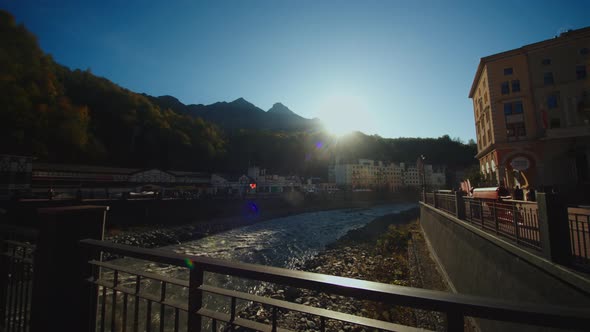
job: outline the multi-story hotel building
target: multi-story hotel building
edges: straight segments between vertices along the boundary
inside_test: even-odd
[[[503,182],[510,187],[517,186],[535,188],[541,186],[552,186],[564,191],[589,182],[590,144],[590,79],[587,74],[590,67],[590,27],[566,32],[551,39],[481,58],[469,95],[473,102],[479,160],[482,173],[493,182]]]
[[[359,159],[357,163],[338,164],[334,165],[335,181],[337,185],[352,189],[361,189],[384,190],[395,192],[404,187],[411,187],[420,188],[424,181],[429,188],[444,188],[446,179],[444,169],[440,169],[435,170],[432,165],[424,165],[424,176],[415,164],[398,163],[400,164],[388,163],[366,159]]]

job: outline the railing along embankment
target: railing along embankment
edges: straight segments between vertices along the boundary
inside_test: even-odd
[[[448,331],[463,331],[465,316],[529,324],[568,328],[581,328],[590,324],[590,311],[530,304],[518,304],[486,298],[398,286],[367,281],[265,266],[232,262],[203,257],[185,255],[154,249],[146,249],[94,240],[82,240],[81,245],[95,252],[109,253],[109,257],[120,256],[117,260],[106,262],[90,259],[89,264],[94,268],[90,281],[102,295],[97,318],[99,330],[122,330],[138,327],[145,329],[200,331],[205,322],[215,331],[219,327],[243,327],[260,331],[289,330],[289,326],[278,326],[278,315],[290,311],[299,311],[315,318],[320,331],[326,330],[330,319],[384,331],[417,331],[415,328],[335,311],[256,295],[207,283],[205,273],[210,273],[306,289],[363,300],[377,301],[393,306],[402,306],[446,313]],[[145,260],[152,263],[169,265],[188,270],[188,279],[178,279],[131,269],[128,264],[121,264],[123,257]],[[239,316],[238,306],[239,302],[257,302],[268,306],[273,314],[269,323],[261,323]],[[213,294],[227,298],[229,305],[228,312],[207,306],[207,294]],[[187,299],[169,297],[171,287],[182,288]]]

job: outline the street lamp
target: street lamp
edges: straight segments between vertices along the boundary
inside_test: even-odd
[[[424,193],[426,188],[425,177],[425,173],[424,162],[426,158],[424,155],[420,155],[420,159],[421,163],[420,162],[422,175],[423,187],[423,191]]]

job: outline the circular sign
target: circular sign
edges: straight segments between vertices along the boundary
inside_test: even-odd
[[[529,168],[530,166],[530,160],[525,157],[517,157],[513,159],[510,164],[513,169],[516,170],[523,171]]]

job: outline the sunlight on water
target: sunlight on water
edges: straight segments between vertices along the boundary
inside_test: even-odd
[[[235,229],[196,240],[162,248],[179,253],[216,258],[225,260],[287,268],[294,268],[323,249],[329,244],[334,242],[349,231],[363,226],[377,217],[406,210],[416,206],[416,204],[394,204],[362,209],[335,210],[309,213],[274,219]],[[178,267],[125,258],[110,262],[145,271],[183,280],[187,280],[190,266]],[[261,293],[269,285],[228,276],[205,273],[205,284],[253,293]],[[229,303],[227,299],[214,296],[206,296],[203,301],[208,307],[229,313]],[[166,294],[166,299],[176,302],[186,303],[188,296],[188,290],[181,287],[171,287]],[[160,283],[145,279],[141,285],[141,289],[155,295],[160,293]],[[120,273],[119,278],[121,283],[131,288],[135,287],[134,278]],[[160,305],[155,303],[152,312],[152,323],[156,326],[159,322]],[[139,305],[138,316],[143,318],[141,324],[145,324],[147,305],[143,303]],[[173,318],[174,312],[167,308],[164,316]],[[107,279],[112,279],[112,273],[106,272],[102,276]],[[105,321],[110,322],[110,310],[107,310]],[[117,299],[118,307],[122,302],[122,295]],[[186,315],[181,315],[181,321],[186,323]],[[134,308],[133,300],[129,299],[130,308]],[[107,291],[107,299],[112,297],[112,293]],[[243,303],[239,308],[244,308],[247,304]],[[116,321],[122,321],[121,317],[116,317]],[[127,320],[130,325],[133,320]],[[113,302],[107,300],[107,304]],[[117,310],[118,316],[121,310]],[[103,299],[101,294],[101,304]]]

